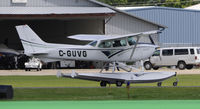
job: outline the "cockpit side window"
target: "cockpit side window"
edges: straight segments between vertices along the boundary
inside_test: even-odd
[[[132,37],[128,37],[128,39],[127,39],[130,46],[133,45],[137,44],[136,43],[136,37],[130,36]]]
[[[111,41],[104,41],[100,43],[99,46],[101,48],[110,48],[112,45]]]
[[[95,41],[91,42],[87,45],[90,45],[94,47],[96,46],[97,42],[98,41]]]
[[[113,47],[117,47],[126,46],[127,44],[126,40],[124,39],[117,39],[119,40],[114,40],[113,43]]]
[[[98,47],[103,48],[117,47],[127,46],[127,42],[125,38],[123,39],[119,39],[106,41],[102,41],[99,45]]]

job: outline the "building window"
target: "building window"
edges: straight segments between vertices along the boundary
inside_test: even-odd
[[[27,3],[27,0],[12,0],[12,3]]]

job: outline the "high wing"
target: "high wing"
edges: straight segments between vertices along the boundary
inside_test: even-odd
[[[174,76],[176,76],[176,72],[146,72],[140,73],[142,72],[137,73],[133,72],[124,73],[75,73],[75,72],[70,74],[66,74],[58,73],[57,76],[59,77],[63,77],[79,79],[95,81],[103,81],[107,83],[114,84],[118,82],[125,83],[146,83],[161,82],[165,80]]]
[[[156,34],[160,32],[159,30],[152,30],[154,31],[150,31],[144,32],[136,33],[124,35],[92,35],[84,34],[76,35],[68,36],[68,38],[73,39],[85,41],[89,41],[100,40],[106,40],[117,39],[126,37],[135,36],[148,36],[152,34]]]

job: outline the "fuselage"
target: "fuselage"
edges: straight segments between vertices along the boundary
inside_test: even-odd
[[[100,48],[98,46],[84,45],[86,46],[80,45],[68,45],[52,44],[52,48],[50,47],[46,48],[48,49],[48,54],[38,55],[35,56],[41,59],[41,60],[50,58],[48,59],[69,60],[73,60],[92,61],[97,61],[112,62],[116,61],[117,62],[133,62],[146,59],[150,57],[153,53],[155,50],[156,46],[151,44],[137,44],[136,48],[135,45],[129,46],[129,45],[121,47]],[[133,56],[131,58],[131,54],[133,51]]]
[[[97,61],[112,62],[116,61],[121,62],[132,62],[146,59],[151,56],[154,52],[156,47],[153,42],[150,36],[152,34],[157,34],[158,31],[150,31],[144,32],[125,35],[115,35],[111,36],[107,35],[76,35],[70,36],[68,37],[77,40],[85,41],[85,40],[89,41],[93,41],[92,42],[86,45],[76,45],[58,44],[48,43],[41,40],[39,36],[27,25],[19,25],[21,26],[16,26],[16,28],[23,46],[24,48],[24,53],[29,56],[33,56],[39,58],[45,62],[50,62],[64,60],[71,60],[92,61]],[[145,37],[147,38],[149,37],[151,43],[141,43],[141,40],[140,42],[141,37]]]

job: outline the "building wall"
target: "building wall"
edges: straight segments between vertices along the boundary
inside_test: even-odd
[[[4,32],[3,36],[5,36],[3,40],[1,42],[7,37],[9,37],[9,39],[13,39],[10,37],[14,37],[17,35],[15,30],[13,27],[18,24],[28,24],[32,25],[32,26],[35,31],[39,31],[40,35],[44,37],[44,39],[49,39],[45,41],[51,42],[55,42],[55,36],[57,39],[56,41],[60,41],[64,42],[64,38],[69,35],[80,34],[114,34],[118,35],[125,34],[148,31],[153,30],[159,30],[158,25],[153,24],[139,19],[129,15],[119,12],[115,10],[116,11],[116,15],[111,17],[112,18],[106,18],[105,22],[104,23],[104,18],[81,18],[80,16],[79,20],[65,19],[61,20],[55,19],[50,20],[52,21],[46,21],[44,18],[43,21],[39,19],[25,20],[26,19],[19,20],[17,19],[13,21],[9,21],[8,19],[2,19],[0,20],[0,24],[2,23],[5,25],[0,26],[0,28],[7,26],[6,28],[13,28],[11,32]],[[24,7],[63,7],[61,6],[68,7],[85,7],[83,6],[92,7],[104,7],[104,5],[97,4],[89,1],[90,0],[27,0],[28,2],[24,4],[12,3],[11,1],[13,0],[0,0],[0,7],[10,7],[15,6]],[[49,25],[56,25],[55,28]],[[155,40],[159,39],[156,36]],[[47,31],[52,30],[51,33]],[[71,42],[73,41],[69,41],[67,42]]]
[[[87,0],[26,0],[29,2],[25,3],[12,3],[12,0],[0,0],[0,7],[4,7],[17,6],[35,7],[50,7],[65,6],[75,7],[78,6],[99,6],[95,4],[90,2]]]
[[[151,23],[147,23],[141,20],[134,18],[130,16],[125,15],[120,13],[117,13],[115,16],[109,19],[106,19],[107,22],[105,26],[105,34],[115,34],[117,35],[128,34],[142,32],[154,30],[158,30],[159,29],[158,26],[150,24]],[[153,38],[156,44],[158,44],[158,35],[155,35],[151,38]],[[142,41],[149,42],[149,39],[145,38],[141,39]]]
[[[132,17],[124,15],[125,14],[117,13],[115,16],[110,19],[105,20],[108,21],[106,25],[106,34],[127,34],[141,32],[153,30],[157,30],[158,28],[158,26],[153,25],[149,23],[147,23],[145,22]]]
[[[161,42],[163,46],[199,46],[200,44],[200,30],[199,32],[200,26],[200,21],[199,23],[200,15],[200,11],[195,11],[183,9],[171,8],[157,7],[153,7],[155,8],[150,8],[138,9],[128,10],[127,12],[138,16],[151,21],[164,25],[165,25],[169,28],[166,28],[160,36],[160,44]]]

